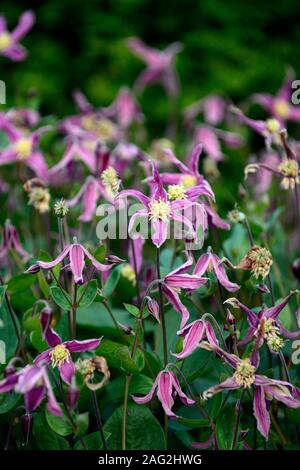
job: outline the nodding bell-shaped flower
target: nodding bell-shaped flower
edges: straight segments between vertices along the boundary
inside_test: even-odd
[[[220,345],[219,344],[211,324],[207,321],[200,319],[194,321],[177,332],[178,335],[184,338],[182,350],[180,353],[173,353],[171,354],[179,359],[183,359],[191,355],[200,345],[203,340],[207,340],[212,347]]]
[[[11,224],[10,220],[7,220],[4,226],[2,242],[0,248],[0,262],[4,258],[8,256],[10,250],[14,250],[17,253],[23,258],[29,258],[31,255],[24,250],[20,242],[19,236],[17,232],[16,227]]]
[[[50,262],[38,261],[30,268],[25,272],[29,273],[36,272],[37,266],[43,269],[51,269],[68,257],[70,262],[70,268],[74,277],[74,281],[77,285],[83,283],[83,271],[85,264],[85,259],[88,258],[94,266],[97,271],[105,272],[112,268],[113,264],[103,264],[97,261],[89,252],[85,247],[77,242],[76,238],[74,238],[74,243],[66,246],[56,259]]]
[[[31,11],[26,11],[20,16],[18,24],[12,32],[7,31],[5,16],[0,15],[0,55],[7,57],[13,61],[21,61],[25,59],[27,55],[27,51],[24,47],[20,45],[19,41],[25,36],[32,27],[35,21],[35,14]]]
[[[194,270],[194,274],[201,276],[206,272],[214,271],[217,278],[220,283],[227,291],[232,292],[236,291],[241,287],[237,284],[233,283],[229,280],[222,262],[218,256],[212,252],[213,251],[209,248],[206,254],[201,255],[197,262]]]
[[[161,403],[166,415],[171,418],[177,418],[177,416],[172,410],[174,403],[174,399],[177,394],[179,398],[185,405],[189,406],[195,404],[194,400],[188,398],[186,394],[182,390],[180,386],[179,382],[174,372],[166,369],[159,373],[150,391],[146,396],[142,397],[132,396],[133,400],[138,404],[144,404],[150,401],[153,397],[156,391],[158,399]]]

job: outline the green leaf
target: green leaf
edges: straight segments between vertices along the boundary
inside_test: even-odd
[[[98,280],[94,279],[90,281],[87,284],[79,287],[77,293],[77,306],[80,308],[85,308],[89,306],[94,300],[97,294],[98,286],[97,281]]]
[[[59,306],[64,310],[69,310],[71,305],[71,301],[69,295],[66,291],[62,290],[57,286],[51,286],[50,289],[51,295],[55,303]]]
[[[7,290],[7,285],[1,285],[0,288],[0,306],[1,306],[5,296],[6,288]]]
[[[40,321],[38,315],[34,315],[32,314],[33,310],[32,308],[26,311],[23,316],[22,321],[23,328],[28,332],[34,331],[36,330],[40,330]]]
[[[230,406],[226,406],[222,411],[217,421],[216,426],[216,437],[219,449],[222,450],[230,450],[232,441],[235,416],[234,410]]]
[[[33,435],[37,449],[44,450],[69,450],[69,445],[67,441],[57,434],[49,427],[45,418],[44,414],[40,413],[36,413],[34,416]]]
[[[17,394],[14,392],[10,393],[1,393],[0,396],[0,414],[4,414],[7,413],[16,407],[21,398],[21,395]]]
[[[76,436],[80,436],[84,435],[88,428],[89,424],[89,413],[87,412],[83,413],[82,413],[76,416],[76,430],[75,434]]]
[[[88,449],[91,450],[99,450],[103,449],[103,444],[98,431],[92,433],[85,436],[84,437],[84,442]],[[78,440],[74,446],[74,450],[84,450],[84,448],[80,440]],[[106,432],[104,433],[106,442],[107,442],[111,435],[111,434]]]
[[[129,404],[126,425],[126,450],[161,450],[165,449],[165,442],[163,430],[158,421],[147,407],[134,404]],[[111,436],[108,443],[110,450],[117,450],[122,448],[122,432],[123,406],[122,406],[117,409],[107,421],[104,426],[104,431],[111,433]]]
[[[66,436],[73,433],[72,425],[71,424],[69,420],[65,415],[61,416],[58,416],[54,415],[47,410],[46,410],[45,414],[47,422],[50,427],[53,431],[61,436]]]
[[[103,286],[102,290],[104,294],[105,298],[109,298],[111,296],[115,289],[119,281],[120,277],[121,270],[121,266],[119,265],[112,269],[108,278],[106,282]]]
[[[193,418],[179,417],[178,420],[179,423],[187,426],[191,428],[195,428],[206,427],[210,426],[210,422],[208,419],[198,418]]]
[[[0,339],[5,343],[6,349],[6,360],[10,358],[14,355],[16,349],[17,343],[17,338],[13,322],[7,308],[6,304],[3,304],[0,308]],[[19,321],[16,315],[14,315],[17,326],[19,332],[20,330],[20,326]]]
[[[140,315],[140,309],[134,305],[126,303],[123,304],[126,310],[135,317],[139,317]]]
[[[39,352],[45,351],[45,350],[49,349],[49,345],[47,343],[42,337],[41,331],[39,327],[39,329],[32,330],[29,337],[32,344]]]
[[[144,357],[141,351],[137,351],[134,359],[130,357],[130,351],[127,345],[122,344],[106,339],[104,339],[98,347],[96,351],[97,355],[104,356],[108,363],[109,367],[115,368],[126,374],[137,374],[144,366]]]
[[[43,271],[39,271],[37,274],[37,275],[39,286],[45,298],[49,298],[50,294],[50,287],[46,280],[45,275]]]
[[[20,274],[10,279],[7,286],[7,290],[11,293],[17,293],[22,292],[30,288],[34,283],[37,277],[33,274]]]
[[[38,259],[41,261],[47,262],[51,262],[53,259],[49,253],[44,250],[40,250]],[[52,270],[56,278],[60,277],[59,276],[61,264],[59,262]]]
[[[101,263],[104,263],[105,259],[106,252],[106,248],[104,244],[100,244],[96,249],[93,255],[96,260]]]

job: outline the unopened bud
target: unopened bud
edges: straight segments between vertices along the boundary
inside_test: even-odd
[[[300,280],[300,258],[298,258],[293,262],[292,266],[292,270],[295,277]]]
[[[27,413],[21,416],[22,443],[22,445],[26,447],[28,443],[31,435],[33,424],[33,415],[29,413]]]
[[[265,293],[269,294],[270,292],[270,291],[267,285],[265,284],[257,284],[256,287],[261,293]]]
[[[30,274],[34,274],[40,271],[40,267],[37,263],[35,264],[34,264],[28,268],[25,272],[26,273]]]
[[[148,302],[147,303],[147,307],[150,314],[159,322],[160,322],[159,315],[159,307],[158,303],[155,299],[149,298]]]

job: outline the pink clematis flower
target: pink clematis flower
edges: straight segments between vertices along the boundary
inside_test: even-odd
[[[284,344],[281,335],[289,339],[296,339],[300,337],[300,330],[292,332],[286,329],[278,319],[278,317],[281,312],[288,303],[291,297],[292,297],[298,292],[293,290],[288,296],[283,299],[280,303],[270,308],[263,306],[257,314],[255,313],[236,298],[228,299],[224,302],[236,308],[240,308],[247,316],[247,321],[249,326],[247,334],[238,344],[242,346],[247,344],[254,338],[259,337],[258,347],[261,347],[265,341],[272,352],[279,352]]]
[[[102,110],[103,114],[109,118],[116,120],[116,121],[122,129],[127,129],[134,121],[139,123],[143,121],[143,115],[141,112],[140,108],[131,91],[126,87],[121,88],[114,102],[108,107]]]
[[[224,267],[221,262],[220,258],[212,252],[210,247],[205,254],[201,255],[197,262],[194,270],[194,274],[201,276],[206,272],[213,270],[218,280],[223,287],[230,292],[235,292],[240,288],[239,284],[233,283],[229,280]]]
[[[99,181],[92,176],[88,176],[85,182],[76,196],[71,199],[66,201],[69,207],[74,207],[82,200],[84,210],[82,214],[78,217],[83,222],[87,222],[91,221],[94,216],[96,212],[96,208],[98,200],[102,192]]]
[[[230,354],[215,346],[211,349],[235,370],[234,374],[229,378],[217,385],[210,388],[204,392],[203,397],[207,399],[224,390],[249,389],[253,386],[254,390],[253,409],[257,424],[258,430],[267,440],[270,427],[269,405],[269,400],[273,398],[283,403],[292,408],[300,408],[300,389],[288,382],[279,380],[275,380],[263,375],[256,374],[257,363],[251,358],[242,359],[233,354]]]
[[[194,144],[202,144],[205,152],[207,156],[216,162],[222,161],[224,159],[224,155],[221,148],[221,140],[230,147],[234,148],[242,146],[243,139],[236,133],[226,131],[214,128],[210,126],[204,125],[200,125],[195,129],[194,140]]]
[[[224,120],[226,112],[227,104],[225,100],[221,96],[217,95],[208,95],[187,107],[184,111],[184,116],[186,124],[193,123],[199,114],[203,112],[205,122],[212,125],[218,125]]]
[[[24,250],[20,242],[19,236],[16,227],[11,224],[10,220],[7,220],[4,225],[3,236],[2,242],[0,248],[0,260],[8,256],[10,250],[16,251],[22,258],[26,258],[30,257],[30,254]]]
[[[39,151],[38,146],[41,135],[46,132],[52,127],[48,126],[44,126],[31,133],[27,131],[23,131],[13,126],[8,118],[2,114],[0,116],[0,127],[7,135],[10,141],[10,145],[5,149],[0,152],[0,165],[10,164],[16,162],[22,162],[35,172],[37,176],[43,180],[47,181],[48,177],[48,167],[41,152]]]
[[[58,367],[59,372],[62,379],[66,384],[70,385],[75,372],[75,365],[70,354],[75,353],[83,352],[96,349],[100,343],[101,339],[95,339],[79,341],[75,340],[62,342],[61,337],[52,329],[50,325],[52,317],[52,313],[44,309],[41,314],[41,325],[43,338],[44,338],[50,347],[50,349],[44,351],[37,356],[34,362],[37,365],[45,363],[51,363],[52,367]]]
[[[156,167],[153,162],[153,173],[154,189],[151,198],[139,191],[131,189],[122,191],[116,196],[115,201],[120,198],[133,197],[143,204],[144,208],[137,211],[131,218],[128,230],[131,233],[135,223],[139,219],[146,219],[150,220],[152,229],[151,232],[151,238],[153,243],[158,247],[159,247],[166,241],[169,227],[171,220],[179,222],[187,227],[189,231],[193,234],[194,232],[191,222],[183,215],[177,212],[191,203],[184,200],[174,201],[169,201],[167,193],[163,187],[161,180]]]
[[[204,320],[200,319],[194,321],[177,332],[178,335],[184,338],[182,350],[180,353],[173,353],[171,354],[179,359],[183,359],[189,356],[198,348],[202,340],[207,340],[210,345],[214,346],[218,346],[219,344],[213,329],[210,323]]]
[[[232,106],[231,111],[236,114],[240,122],[247,125],[257,133],[261,135],[265,140],[265,145],[269,150],[273,143],[280,145],[281,141],[280,136],[280,132],[283,128],[281,122],[275,118],[270,118],[265,121],[261,120],[255,120],[248,117],[239,109]]]
[[[174,403],[174,399],[177,394],[183,404],[189,406],[195,404],[194,400],[188,398],[186,394],[182,390],[180,386],[179,382],[175,374],[171,371],[165,369],[159,373],[149,393],[145,397],[140,397],[132,396],[133,400],[138,404],[144,404],[150,401],[153,397],[156,390],[157,390],[157,396],[162,405],[166,415],[173,419],[178,417],[172,410]]]
[[[197,274],[188,274],[187,272],[193,264],[193,259],[191,255],[188,255],[186,262],[171,272],[166,276],[162,280],[162,289],[165,296],[176,311],[182,315],[180,328],[182,329],[186,324],[189,318],[189,313],[187,308],[183,304],[180,299],[178,290],[182,289],[190,291],[197,289],[202,286],[207,282],[207,278],[204,278]]]
[[[15,29],[11,32],[7,31],[6,22],[4,16],[0,15],[0,55],[7,57],[14,61],[21,61],[25,59],[27,55],[27,52],[25,48],[18,43],[27,33],[32,27],[35,21],[35,14],[31,11],[26,11],[20,16],[18,24]]]
[[[49,173],[52,178],[54,178],[73,161],[81,160],[90,170],[90,171],[95,172],[96,168],[96,160],[95,151],[96,141],[93,145],[88,145],[88,141],[84,139],[76,137],[73,137],[68,140],[67,146],[64,154],[59,162],[50,169]]]
[[[85,258],[88,258],[91,262],[96,270],[103,272],[105,272],[112,268],[113,264],[103,264],[97,261],[89,252],[84,246],[78,243],[75,237],[73,244],[67,245],[57,258],[50,262],[38,261],[25,272],[29,273],[36,272],[39,268],[46,269],[51,269],[55,266],[60,263],[68,256],[70,263],[70,268],[74,277],[74,281],[77,285],[83,283],[83,271],[85,264]]]
[[[7,369],[6,378],[0,381],[0,393],[9,392],[13,390],[24,395],[26,413],[30,413],[36,410],[46,395],[47,397],[47,408],[51,414],[62,416],[62,412],[53,392],[51,384],[48,375],[46,365],[28,365],[20,370],[16,370],[13,368]]]
[[[281,123],[284,128],[286,121],[300,121],[300,110],[298,106],[293,105],[291,100],[292,88],[292,84],[295,79],[295,75],[293,69],[288,69],[285,79],[281,87],[275,96],[265,93],[259,93],[252,96],[253,101],[260,104],[268,113]]]
[[[182,45],[177,42],[172,44],[162,51],[149,47],[141,40],[137,38],[131,38],[126,41],[129,48],[133,53],[141,58],[147,65],[146,69],[139,76],[136,81],[136,87],[141,91],[149,84],[157,81],[161,81],[165,89],[167,94],[174,95],[178,94],[179,88],[177,75],[174,69],[174,63],[175,57],[182,49]]]

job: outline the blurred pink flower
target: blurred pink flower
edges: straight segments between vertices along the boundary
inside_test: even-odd
[[[7,30],[5,17],[1,15],[0,18],[0,55],[7,57],[14,61],[21,61],[25,59],[27,55],[27,52],[25,48],[18,43],[27,33],[32,27],[35,21],[35,14],[31,11],[26,11],[20,16],[18,24],[15,29],[11,32]]]

